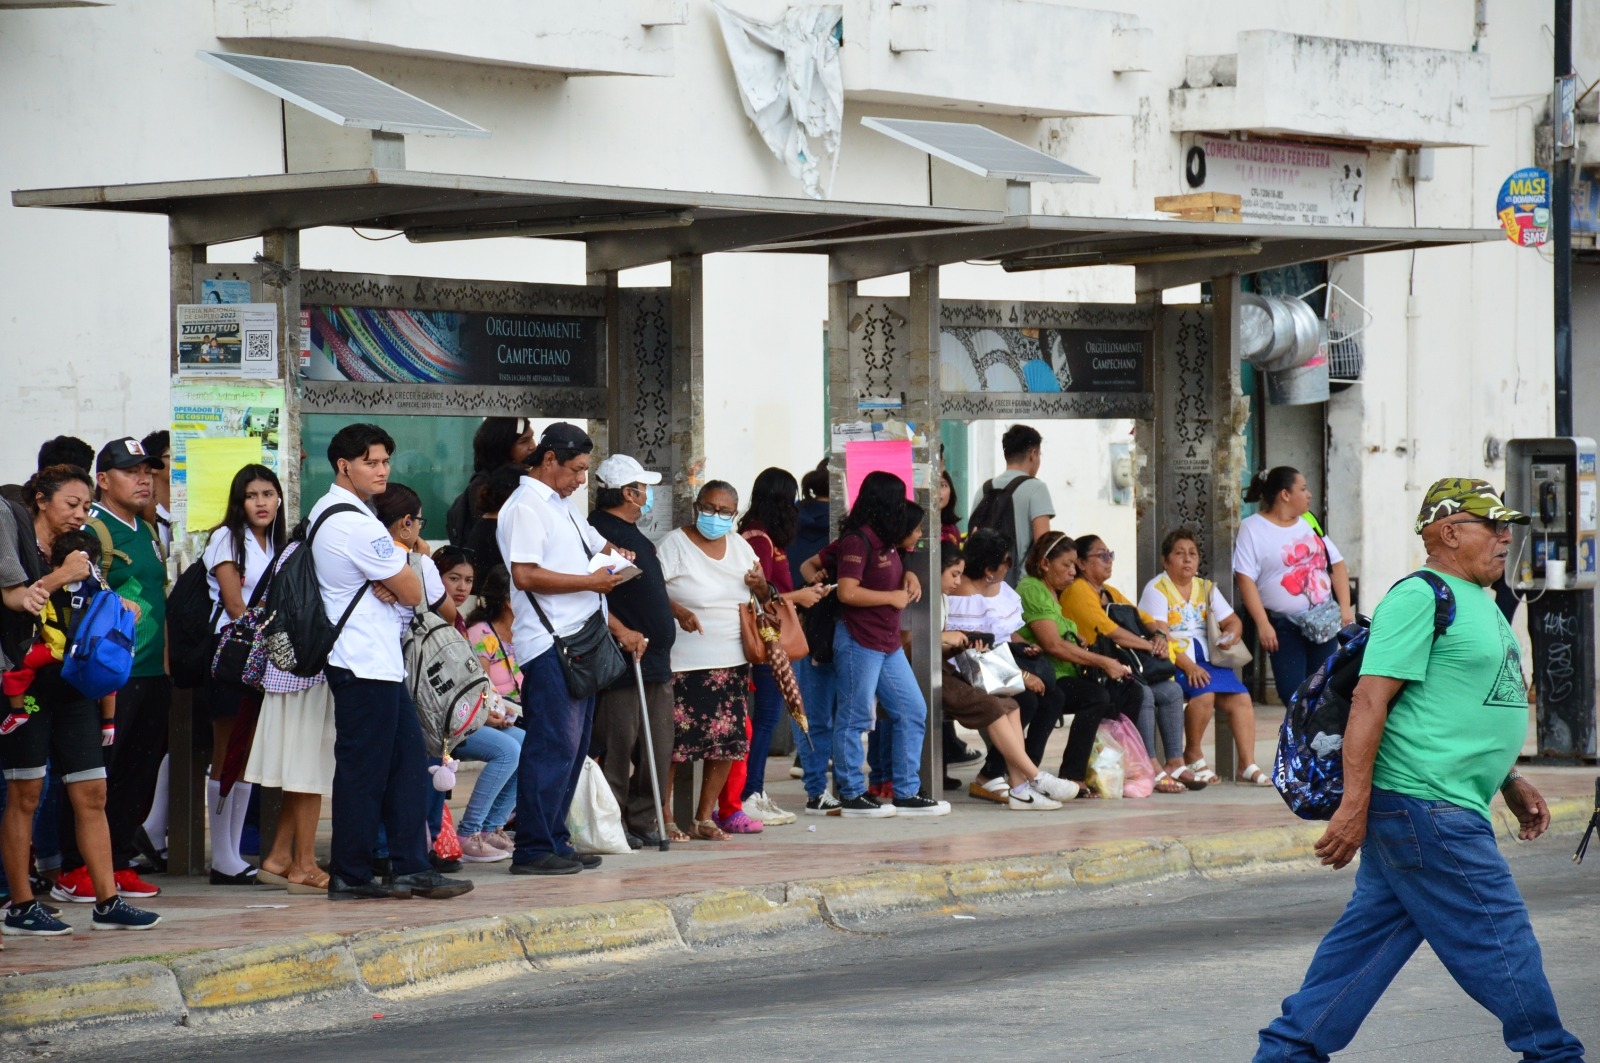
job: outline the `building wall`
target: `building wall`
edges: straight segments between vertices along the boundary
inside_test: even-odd
[[[1504,474],[1483,461],[1483,440],[1550,430],[1550,266],[1545,255],[1501,242],[1468,248],[1374,255],[1344,267],[1372,311],[1363,381],[1330,403],[1329,527],[1368,586],[1385,586],[1421,559],[1408,521],[1426,484],[1443,474]],[[275,173],[285,168],[284,115],[278,100],[194,60],[196,49],[218,50],[212,0],[172,0],[89,9],[0,12],[0,181],[9,189]],[[744,116],[709,0],[688,0],[686,25],[651,30],[671,38],[673,75],[566,77],[544,71],[267,41],[229,42],[239,49],[354,64],[494,131],[490,140],[408,139],[412,169],[683,189],[797,196],[799,185],[768,152]],[[979,182],[938,179],[925,157],[859,126],[863,114],[975,119],[1099,175],[1100,184],[1038,188],[1036,209],[1107,217],[1151,209],[1152,196],[1183,192],[1180,145],[1170,126],[1170,91],[1183,84],[1188,56],[1234,52],[1240,30],[1266,29],[1462,51],[1473,47],[1473,0],[1396,5],[1390,0],[1321,4],[1273,0],[1244,7],[1221,0],[1098,0],[1149,30],[1142,57],[1148,72],[1115,75],[1120,95],[1084,83],[1127,113],[1048,120],[988,110],[953,114],[937,104],[847,102],[834,198],[904,202],[973,202],[994,193]],[[66,431],[98,443],[124,433],[142,434],[164,419],[168,338],[166,233],[162,219],[0,207],[0,389],[11,447],[0,450],[0,480],[23,478],[38,440]],[[826,265],[817,257],[714,256],[705,263],[709,473],[745,486],[767,464],[805,470],[820,456]],[[1437,151],[1435,180],[1413,184],[1398,152],[1374,150],[1367,182],[1369,224],[1492,227],[1494,195],[1506,174],[1533,161],[1533,134],[1549,88],[1549,53],[1540,19],[1511,19],[1511,5],[1490,2],[1490,35],[1478,44],[1491,60],[1490,144]],[[344,230],[306,233],[302,260],[311,268],[581,284],[582,248],[564,242],[500,240],[413,246],[402,238],[376,243]],[[1082,455],[1072,470],[1048,467],[1074,534],[1099,521],[1109,540],[1133,509],[1103,504],[1110,464],[1102,449],[1123,436],[1115,425],[1044,426],[1049,455]],[[941,272],[947,298],[1127,301],[1134,298],[1132,270],[1105,269],[1010,275],[993,266],[960,264]],[[960,52],[969,81],[1064,18],[1061,3],[941,0],[952,11],[1004,20],[1004,31]],[[1599,39],[1588,3],[1580,5],[1579,68],[1600,62]],[[972,482],[993,473],[998,451],[974,427]],[[629,272],[623,283],[666,283],[664,266]],[[215,249],[214,259],[249,259],[253,244]],[[904,289],[903,278],[863,284],[878,295]],[[851,3],[849,23],[887,5]],[[1052,102],[1073,95],[1050,85]]]

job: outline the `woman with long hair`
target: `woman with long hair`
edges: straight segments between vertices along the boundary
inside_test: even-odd
[[[439,548],[430,556],[438,571],[448,599],[455,607],[457,615],[454,625],[458,631],[465,636],[467,630],[466,617],[476,582],[477,566],[475,553],[468,548],[445,545]]]
[[[273,471],[262,464],[249,464],[238,470],[231,482],[223,519],[212,529],[203,556],[213,609],[213,628],[219,634],[243,615],[260,582],[287,539],[281,482]],[[238,852],[253,785],[237,780],[225,797],[221,791],[222,771],[237,715],[246,699],[258,698],[257,692],[240,684],[211,679],[202,692],[212,723],[212,758],[207,789],[211,855],[210,884],[256,886],[258,873]]]
[[[961,545],[960,518],[956,501],[955,485],[948,471],[941,468],[941,478],[937,501],[938,501],[940,520],[940,540],[957,546]]]
[[[473,474],[466,487],[448,509],[446,516],[446,533],[451,545],[466,545],[470,534],[482,515],[476,493],[492,471],[506,464],[523,464],[536,446],[531,421],[523,417],[490,417],[485,419],[475,432],[473,440]]]

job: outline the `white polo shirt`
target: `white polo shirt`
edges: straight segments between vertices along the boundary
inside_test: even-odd
[[[399,573],[406,563],[406,551],[396,545],[388,531],[357,496],[335,484],[307,515],[312,526],[329,507],[344,502],[358,506],[358,512],[343,512],[330,517],[316,533],[312,546],[324,608],[330,621],[337,623],[355,594],[371,582],[385,580]],[[369,590],[360,600],[330,654],[328,664],[347,669],[360,678],[399,682],[405,679],[400,632],[408,607],[383,603]]]
[[[556,573],[583,574],[590,570],[584,542],[595,555],[604,550],[606,539],[582,517],[569,499],[563,499],[547,484],[526,475],[498,513],[497,542],[508,568],[517,563],[535,564]],[[513,589],[513,644],[518,662],[529,662],[553,647],[552,637],[532,607],[526,591]],[[585,591],[537,597],[556,634],[564,636],[576,633],[596,610],[604,608],[603,595]]]

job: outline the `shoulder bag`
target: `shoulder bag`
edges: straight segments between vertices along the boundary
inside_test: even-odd
[[[1170,657],[1157,656],[1146,650],[1118,646],[1107,636],[1102,636],[1102,640],[1111,650],[1096,649],[1106,655],[1121,660],[1132,668],[1135,677],[1148,685],[1176,678],[1177,669]],[[1146,638],[1152,637],[1134,605],[1111,601],[1108,594],[1102,591],[1101,595],[1103,606],[1109,618],[1120,627]]]
[[[1207,648],[1207,663],[1222,668],[1234,669],[1242,667],[1252,661],[1252,655],[1240,639],[1225,647],[1219,646],[1223,633],[1211,601],[1212,596],[1215,591],[1215,584],[1211,581],[1203,581],[1205,585],[1206,602],[1205,607]]]
[[[551,634],[570,696],[575,700],[583,700],[612,685],[628,668],[625,658],[609,630],[604,610],[596,609],[577,632],[566,637],[557,634],[532,591],[524,592],[546,630]],[[593,557],[581,530],[568,513],[569,519],[572,523],[586,557]]]
[[[775,642],[790,661],[800,660],[808,655],[809,647],[806,633],[796,607],[775,592],[769,601],[763,604],[753,596],[740,606],[741,637],[746,658],[751,664],[768,664],[768,642]]]
[[[1332,592],[1331,558],[1325,539],[1319,530],[1306,521],[1321,544],[1324,560],[1330,579],[1329,599],[1298,614],[1285,614],[1309,642],[1320,645],[1333,639],[1343,627],[1340,605]]]

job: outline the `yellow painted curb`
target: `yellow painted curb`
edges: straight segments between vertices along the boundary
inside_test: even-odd
[[[1286,863],[1307,860],[1315,863],[1313,845],[1322,832],[1320,824],[1259,829],[1185,838],[1181,843],[1188,852],[1195,871],[1206,874],[1251,870],[1274,870]]]
[[[359,973],[342,936],[335,934],[318,934],[176,958],[169,964],[192,1016],[222,1009],[261,1006],[276,1002],[339,991],[361,990]]]
[[[779,904],[758,893],[740,889],[728,889],[695,894],[677,900],[672,907],[678,912],[682,937],[690,947],[719,944],[732,940],[812,929],[823,930],[819,904],[814,897],[796,897]]]
[[[856,919],[898,911],[921,910],[945,907],[956,903],[943,868],[909,868],[871,872],[866,874],[791,884],[789,896],[820,896],[827,907],[828,914],[835,920]]]
[[[659,901],[630,901],[535,910],[506,917],[513,933],[520,939],[527,959],[539,968],[553,968],[602,959],[630,958],[659,951],[685,949],[668,905]]]
[[[454,983],[475,984],[531,970],[517,928],[506,919],[490,917],[470,919],[418,928],[364,933],[348,938],[348,948],[362,982],[373,992],[393,995],[422,984],[448,978]]]
[[[1115,841],[1065,853],[1064,858],[1075,880],[1082,886],[1107,886],[1185,874],[1191,872],[1192,864],[1189,855],[1183,844],[1169,839]]]
[[[1071,862],[1062,855],[1032,857],[1027,856],[963,864],[950,867],[947,876],[950,890],[958,900],[978,902],[993,898],[1009,898],[1040,895],[1078,889]]]
[[[76,1026],[95,1022],[153,1020],[174,1022],[184,1016],[184,1001],[170,969],[150,961],[20,975],[0,979],[0,1031],[33,1031],[59,1026]]]

